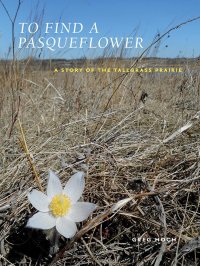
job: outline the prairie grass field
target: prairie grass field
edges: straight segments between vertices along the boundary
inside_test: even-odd
[[[29,59],[22,61],[0,61],[0,68],[0,265],[67,265],[71,266],[96,265],[175,266],[191,266],[200,265],[200,181],[200,82],[200,59],[168,59],[144,58],[138,61],[134,59],[116,59],[102,58],[95,60],[47,61]],[[37,175],[42,187],[46,191],[48,172],[49,168],[56,172],[64,185],[73,173],[83,170],[86,182],[83,199],[99,205],[88,221],[98,217],[97,222],[78,238],[70,241],[60,237],[57,252],[52,253],[52,247],[47,232],[26,228],[27,221],[36,211],[28,201],[27,194],[34,188],[39,189]],[[119,68],[119,69],[132,67],[139,68],[161,67],[159,68],[182,67],[182,73],[113,72],[54,72],[55,68],[65,67],[70,68]],[[121,200],[129,197],[129,201],[116,211],[103,216],[101,215]],[[85,228],[87,221],[78,224],[79,231]]]

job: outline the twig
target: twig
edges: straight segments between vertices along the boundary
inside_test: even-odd
[[[37,184],[39,189],[43,192],[44,192],[44,190],[41,184],[41,181],[39,176],[36,170],[35,166],[33,162],[27,145],[25,136],[24,131],[21,124],[20,119],[18,119],[19,127],[21,135],[21,138],[19,138],[20,143],[22,148],[25,153],[27,158],[32,171],[35,177],[35,180]]]
[[[20,95],[18,99],[18,104],[17,109],[14,116],[12,116],[12,121],[11,126],[9,132],[9,138],[10,138],[15,124],[17,120],[19,112],[20,106]],[[13,115],[13,112],[12,113]]]
[[[5,260],[3,261],[7,264],[6,265],[12,266],[16,266],[8,260],[2,255],[0,255],[0,259]]]
[[[11,16],[7,8],[3,2],[4,1],[0,0],[0,2],[8,17],[11,23],[12,29],[12,48],[13,64],[15,61],[15,25],[19,10],[21,5],[23,1],[22,0],[18,0],[18,4],[16,10],[16,11],[13,18]]]

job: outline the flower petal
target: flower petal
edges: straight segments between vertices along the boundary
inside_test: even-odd
[[[77,226],[76,226],[75,222],[71,221],[71,220],[65,218],[65,217],[61,217],[56,220],[56,228],[58,232],[66,238],[72,238],[75,234],[77,230]]]
[[[84,189],[85,184],[84,173],[82,172],[78,172],[72,176],[69,180],[65,186],[64,191],[65,194],[71,199],[72,203],[74,203],[78,201],[82,194]]]
[[[34,207],[35,208],[40,211],[43,212],[48,212],[49,210],[49,205],[50,201],[47,196],[48,195],[46,195],[40,191],[39,191],[35,189],[34,189],[28,194],[28,198],[30,202]]]
[[[47,194],[50,199],[55,196],[55,195],[63,193],[62,192],[62,186],[59,178],[58,177],[53,171],[49,170],[49,176],[47,188]]]
[[[96,209],[96,205],[92,203],[86,202],[78,202],[74,204],[71,209],[70,212],[67,217],[68,218],[73,221],[76,222],[80,222],[88,218],[91,213]]]
[[[35,228],[40,229],[50,229],[54,227],[56,223],[56,219],[48,213],[39,212],[34,215],[28,220],[27,227]]]

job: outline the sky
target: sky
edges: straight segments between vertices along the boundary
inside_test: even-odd
[[[123,56],[138,56],[151,44],[157,34],[161,35],[171,28],[187,20],[200,16],[200,0],[140,0],[74,0],[23,0],[15,25],[15,41],[16,51],[19,46],[20,38],[25,38],[30,42],[30,37],[34,38],[27,48],[22,49],[16,53],[19,58],[30,55],[39,56],[43,58],[65,58],[67,59],[85,57],[96,57],[104,53],[115,55],[119,54],[120,49],[111,48],[103,49],[98,47],[98,41],[103,37],[109,38],[114,37],[119,39],[128,37],[133,39],[133,47],[129,45],[130,49],[125,49]],[[198,20],[187,24],[166,36],[157,47],[149,52],[148,56],[171,57],[193,57],[200,56],[200,20]],[[6,58],[11,44],[11,23],[1,5],[0,6],[0,58]],[[65,38],[75,38],[77,42],[72,49],[67,46],[61,49],[57,48],[58,38],[60,37],[64,42]],[[27,25],[25,25],[24,34],[20,33],[21,29],[21,23],[31,23],[36,21],[39,26],[37,33],[30,36]],[[18,0],[1,0],[5,5],[11,17],[14,17]],[[71,23],[71,29],[69,33],[55,33],[55,23],[62,23],[66,24]],[[80,49],[80,37],[93,38],[94,46],[98,48],[88,48],[88,42]],[[73,23],[80,23],[84,26],[82,32],[73,34],[72,29]],[[46,40],[49,38],[54,38],[56,43],[53,50],[47,48]],[[140,37],[143,39],[142,48],[135,48],[135,37]],[[48,34],[45,34],[45,23],[54,23]],[[37,47],[39,37],[43,37],[44,45],[43,50]],[[96,32],[89,33],[93,24],[96,23]],[[41,14],[44,7],[44,15]]]

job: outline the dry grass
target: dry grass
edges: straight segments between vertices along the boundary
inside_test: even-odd
[[[91,230],[86,233],[59,257],[55,265],[185,265],[199,265],[199,239],[194,240],[199,236],[200,217],[199,206],[199,173],[200,135],[198,120],[190,128],[163,145],[163,140],[187,123],[200,110],[200,75],[193,70],[197,68],[199,63],[195,61],[192,63],[184,63],[185,73],[177,75],[171,74],[130,74],[125,77],[115,73],[66,73],[53,73],[39,66],[35,69],[29,65],[24,72],[19,66],[16,76],[2,68],[0,74],[1,85],[0,100],[0,146],[0,244],[2,265],[48,265],[52,260],[49,250],[51,245],[43,232],[24,228],[27,220],[34,212],[27,200],[27,192],[37,186],[29,163],[19,141],[21,134],[16,120],[17,114],[21,121],[32,161],[40,177],[43,188],[46,189],[47,173],[49,168],[57,172],[64,184],[73,172],[80,170],[86,171],[86,186],[83,199],[99,204],[94,216],[99,215],[121,199],[133,197],[120,211],[108,216]],[[104,59],[97,62],[83,61],[84,66],[104,67],[110,65],[119,67],[132,65],[130,61]],[[156,238],[166,236],[177,240],[170,242],[134,242],[135,237]],[[148,93],[146,102],[141,101],[141,92]],[[60,249],[66,244],[65,239],[60,239]],[[153,63],[144,60],[142,66]]]

